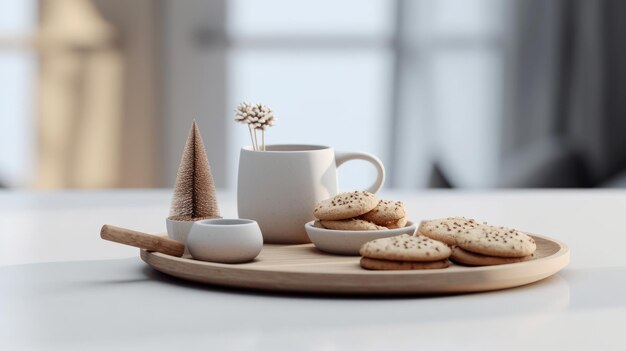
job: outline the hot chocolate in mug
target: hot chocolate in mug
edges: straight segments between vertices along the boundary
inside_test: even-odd
[[[265,243],[294,244],[310,242],[303,226],[307,222],[313,220],[313,209],[319,201],[336,195],[338,186],[337,167],[350,160],[364,160],[373,164],[377,171],[377,177],[373,185],[366,190],[375,194],[382,186],[385,179],[385,172],[383,164],[376,156],[361,152],[347,152],[335,151],[332,147],[313,145],[266,145],[266,151],[254,151],[252,147],[241,148],[239,164],[237,196],[238,217],[256,220],[261,229]]]

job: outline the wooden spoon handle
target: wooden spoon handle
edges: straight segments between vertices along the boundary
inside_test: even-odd
[[[102,239],[136,247],[148,250],[149,251],[154,251],[173,256],[181,257],[183,255],[185,246],[181,243],[170,239],[144,233],[139,232],[106,224],[102,226],[100,235]]]

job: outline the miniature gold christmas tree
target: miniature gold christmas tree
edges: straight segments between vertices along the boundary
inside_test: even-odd
[[[187,139],[175,182],[174,191],[170,212],[170,219],[188,221],[209,218],[221,217],[217,202],[213,178],[201,135],[196,123],[194,120]]]

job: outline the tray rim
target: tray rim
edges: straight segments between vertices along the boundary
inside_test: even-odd
[[[559,250],[551,255],[527,261],[500,265],[468,267],[475,271],[487,271],[508,270],[512,265],[521,266],[526,266],[536,264],[540,264],[547,260],[552,260],[558,258],[563,255],[569,254],[569,247],[564,243],[558,240],[542,235],[526,233],[530,236],[553,242],[559,245]],[[169,260],[174,261],[203,266],[226,268],[245,271],[265,271],[264,269],[254,268],[248,264],[233,264],[209,262],[180,257],[171,256],[157,252],[150,252],[144,249],[140,249],[142,255],[151,255]],[[430,275],[434,273],[442,273],[446,272],[450,274],[456,270],[450,271],[446,269],[438,270],[408,270],[404,271],[400,270],[379,271],[362,269],[364,270],[347,273],[343,272],[327,272],[323,274],[341,274],[370,275],[374,274],[385,275],[416,275],[423,274]],[[315,247],[311,242],[306,244],[285,245],[277,244],[264,244],[264,246],[307,246],[312,245]],[[355,258],[360,256],[341,255],[333,254],[320,250],[322,254],[336,256],[340,258],[346,258],[350,257]],[[272,270],[275,272],[294,273],[290,270]],[[320,272],[298,272],[298,274],[320,274]]]
[[[255,267],[248,264],[227,264],[198,261],[192,259],[175,257],[140,249],[140,257],[151,267],[163,273],[179,279],[195,281],[210,285],[257,290],[299,293],[356,295],[411,295],[490,291],[530,284],[555,274],[568,265],[570,258],[570,251],[568,246],[560,241],[543,235],[529,234],[534,237],[551,242],[559,246],[558,250],[551,255],[528,261],[504,265],[473,267],[465,267],[458,269],[451,268],[439,270],[387,271],[378,271],[358,270],[347,272],[331,272],[281,270],[274,266]],[[251,279],[234,279],[228,283],[210,282],[204,281],[196,275],[183,272],[168,272],[168,268],[158,267],[177,264],[190,264],[219,273],[230,272],[234,274],[254,274],[259,278],[279,275],[285,279],[295,278],[299,281],[303,278],[324,276],[331,282],[337,284],[337,277],[360,279],[367,277],[373,277],[372,284],[365,283],[359,286],[340,285],[335,289],[324,288],[322,282],[318,288],[313,284],[306,288],[291,286],[269,287],[271,281],[262,282],[255,285],[250,283]],[[415,279],[421,276],[434,276],[460,280],[471,286],[467,289],[455,288],[453,284],[445,288],[422,292],[419,286],[411,286],[412,288],[391,287],[387,290],[380,288],[380,282],[392,282],[400,277],[411,277]],[[506,277],[495,281],[499,287],[493,288],[483,288],[472,286],[472,282],[465,282],[469,276],[475,275],[490,274],[504,276],[504,272],[515,272],[516,279],[522,279],[526,282],[521,284],[513,283],[506,283]],[[359,256],[349,256],[333,255],[319,251],[325,255],[336,256],[340,258],[356,258]],[[298,245],[270,245],[273,246],[308,246],[313,244],[300,244]],[[378,286],[373,290],[363,290],[373,286]],[[550,268],[545,268],[546,263]]]

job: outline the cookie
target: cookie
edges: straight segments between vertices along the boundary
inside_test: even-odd
[[[321,222],[316,220],[316,222],[315,220],[312,226],[316,228],[320,228],[325,229],[325,228],[321,223]]]
[[[395,220],[393,220],[382,225],[383,226],[389,229],[393,229],[402,228],[406,226],[407,222],[407,218],[405,217]]]
[[[360,216],[370,211],[376,207],[379,202],[375,195],[364,191],[355,191],[353,192],[349,192],[341,193],[331,198],[321,201],[314,209],[314,215],[317,219],[324,220],[339,220],[352,218]]]
[[[405,207],[403,201],[398,201],[380,200],[376,207],[370,211],[362,215],[360,218],[367,221],[372,222],[378,225],[384,225],[393,221],[396,221],[401,218],[405,218],[407,216]]]
[[[452,254],[449,259],[456,263],[471,266],[483,266],[507,264],[521,262],[530,260],[534,259],[534,253],[528,256],[520,257],[502,257],[488,256],[474,253],[464,250],[457,246],[453,246],[452,249]]]
[[[445,243],[449,245],[455,245],[457,241],[457,236],[465,231],[486,225],[486,223],[480,223],[475,220],[462,217],[450,217],[443,219],[425,220],[421,221],[417,232],[420,234]]]
[[[360,261],[360,267],[371,270],[411,270],[434,269],[441,269],[449,267],[451,265],[450,261],[446,259],[442,260],[425,262],[403,261],[393,261],[369,258],[367,257],[362,257]]]
[[[361,247],[360,254],[365,257],[385,260],[400,261],[415,261],[419,262],[443,260],[448,258],[452,252],[446,244],[431,239],[424,236],[413,236],[406,234],[397,236],[373,240],[366,243]]]
[[[536,243],[531,237],[517,230],[509,228],[489,226],[484,225],[480,227],[468,229],[462,235],[457,237],[457,245],[464,250],[488,256],[505,257],[522,257],[531,255],[536,249]]]
[[[339,220],[332,220],[328,221],[324,220],[320,221],[321,225],[327,229],[342,230],[356,231],[379,230],[387,230],[386,227],[379,226],[373,223],[358,219],[351,218],[353,219]]]

